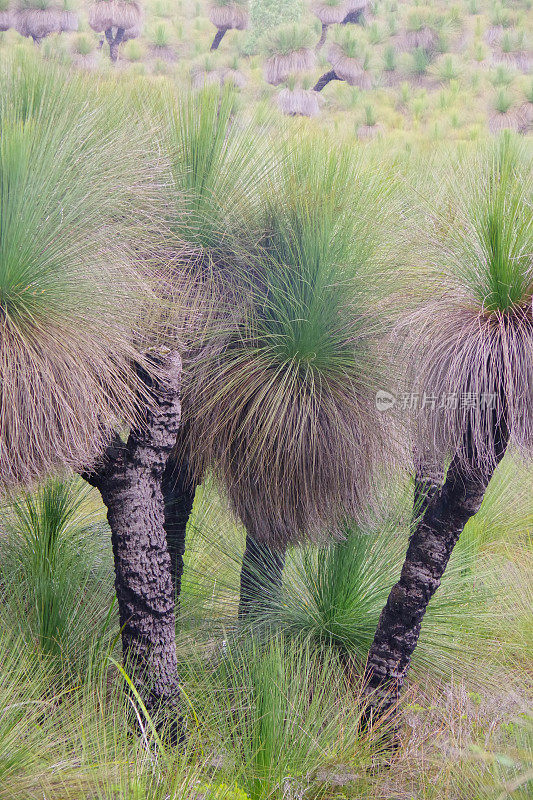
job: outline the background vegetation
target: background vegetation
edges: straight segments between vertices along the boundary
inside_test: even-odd
[[[533,115],[532,55],[533,17],[531,0],[458,0],[452,3],[435,0],[404,2],[400,0],[371,0],[362,25],[330,26],[326,43],[319,52],[314,67],[292,73],[280,87],[271,86],[264,79],[263,66],[277,32],[291,23],[299,25],[299,37],[318,43],[321,27],[310,3],[299,0],[251,0],[248,30],[228,30],[216,52],[208,52],[216,30],[209,18],[209,0],[145,0],[144,21],[138,32],[121,46],[117,68],[128,75],[142,75],[154,83],[169,81],[184,88],[209,83],[230,82],[238,87],[241,107],[260,116],[278,112],[278,98],[284,88],[312,88],[319,76],[332,68],[329,59],[330,43],[350,37],[350,46],[364,65],[364,81],[350,85],[344,81],[331,83],[320,95],[320,112],[311,124],[336,138],[356,139],[387,135],[404,147],[422,141],[477,140],[505,128],[525,133],[531,130]],[[98,47],[103,35],[92,31],[88,23],[89,2],[69,0],[69,7],[78,13],[78,30],[50,35],[42,40],[41,49],[44,58],[58,58],[93,73],[111,69],[108,44]],[[11,30],[0,34],[0,50],[34,46],[32,41]]]

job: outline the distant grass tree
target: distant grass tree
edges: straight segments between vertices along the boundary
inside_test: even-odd
[[[358,23],[363,20],[364,11],[370,6],[370,0],[317,0],[312,3],[311,9],[320,22],[322,27],[321,36],[316,46],[316,50],[320,50],[326,41],[329,28],[332,25],[339,24]]]
[[[483,150],[460,163],[451,180],[443,211],[434,215],[427,258],[435,270],[434,294],[407,318],[405,356],[412,367],[412,386],[428,399],[414,425],[419,453],[432,443],[434,461],[444,464],[451,458],[443,485],[435,489],[413,531],[399,582],[394,586],[382,613],[367,662],[368,685],[377,692],[374,703],[378,710],[391,704],[404,683],[429,600],[438,588],[454,547],[468,520],[479,511],[486,489],[511,440],[528,456],[533,448],[533,251],[532,174],[530,158],[507,134],[487,152]]]
[[[372,85],[369,71],[370,61],[370,56],[365,44],[349,29],[340,28],[336,32],[334,39],[328,49],[328,60],[333,68],[321,76],[314,87],[314,91],[321,92],[332,80],[346,81],[350,86],[356,86],[363,89],[369,89]]]
[[[286,81],[291,76],[313,68],[315,64],[315,54],[313,48],[313,33],[310,28],[294,23],[280,26],[266,36],[263,43],[263,47],[266,57],[264,68],[265,81],[276,86]]]
[[[134,38],[139,35],[143,17],[142,7],[137,0],[97,0],[91,6],[89,12],[89,25],[95,32],[104,33],[109,46],[111,62],[116,62],[118,58],[119,48],[122,43],[128,39]]]
[[[232,29],[239,30],[245,30],[248,26],[248,0],[210,0],[209,13],[209,17],[211,21],[217,28],[217,32],[211,45],[211,50],[217,50],[223,38],[227,31]]]
[[[54,33],[69,32],[77,30],[78,26],[78,18],[71,5],[61,0],[19,0],[14,15],[14,28],[23,36],[32,38],[35,44],[40,44],[42,39]]]

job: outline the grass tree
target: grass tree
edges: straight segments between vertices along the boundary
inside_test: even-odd
[[[248,26],[248,4],[247,0],[211,0],[209,10],[209,16],[210,20],[217,29],[215,36],[211,45],[211,50],[217,50],[223,38],[227,31],[232,29],[239,30],[245,30]]]
[[[47,77],[32,58],[22,70],[19,62],[7,66],[0,98],[2,206],[0,249],[0,306],[3,328],[1,347],[1,413],[0,470],[3,489],[30,484],[36,479],[67,466],[76,469],[93,463],[117,423],[134,419],[136,411],[135,377],[129,365],[135,353],[129,324],[123,316],[135,310],[135,278],[128,255],[117,235],[107,229],[115,207],[115,189],[120,203],[124,187],[118,166],[111,165],[106,150],[112,151],[108,137],[97,134],[94,116],[82,117],[83,101],[75,102],[76,90],[83,92],[81,81],[73,79],[64,99],[53,88],[61,73],[50,67]],[[65,116],[70,102],[78,116],[70,134]],[[98,176],[108,176],[111,193]]]
[[[272,145],[251,126],[243,126],[234,116],[235,93],[229,88],[208,87],[197,94],[180,98],[172,94],[166,99],[167,119],[165,144],[171,164],[170,190],[175,212],[169,223],[173,238],[169,249],[177,248],[179,256],[183,251],[183,242],[188,243],[182,261],[192,285],[197,285],[203,308],[202,320],[212,318],[212,288],[218,300],[230,297],[231,316],[236,313],[239,306],[238,294],[233,291],[239,272],[234,268],[239,259],[235,251],[235,232],[241,230],[244,211],[253,202],[255,191],[272,156]],[[200,327],[194,318],[185,332],[185,378],[183,388],[183,425],[176,452],[169,462],[163,481],[166,512],[166,529],[176,596],[179,595],[187,521],[191,512],[196,489],[203,476],[201,469],[189,470],[192,453],[199,445],[187,435],[190,401],[196,391],[190,379],[194,376],[198,359],[203,359],[217,347],[223,346],[223,337],[205,339],[204,321]],[[222,317],[228,312],[223,308]]]
[[[115,559],[116,583],[124,656],[138,667],[145,704],[170,703],[177,691],[174,621],[169,558],[166,550],[160,477],[179,422],[179,359],[172,351],[160,358],[145,353],[151,297],[150,288],[135,266],[134,251],[148,247],[136,214],[143,214],[139,191],[143,181],[145,143],[134,127],[115,125],[121,102],[113,95],[113,110],[84,84],[82,77],[71,76],[32,60],[27,63],[14,62],[5,78],[1,97],[0,196],[2,224],[0,234],[0,311],[3,327],[0,355],[0,472],[4,491],[68,468],[76,470],[100,490],[108,509]],[[130,428],[127,443],[115,433]],[[143,218],[143,230],[150,227],[148,213]],[[147,369],[158,358],[157,369]]]
[[[406,355],[412,367],[413,387],[424,400],[415,428],[417,452],[424,453],[430,444],[433,463],[449,464],[442,486],[434,486],[422,516],[415,525],[399,580],[391,592],[382,613],[367,662],[368,685],[376,691],[374,706],[381,709],[393,702],[405,679],[428,603],[439,586],[454,547],[468,520],[478,511],[494,471],[505,454],[510,440],[525,453],[530,455],[533,443],[533,329],[532,306],[533,284],[533,232],[531,160],[507,134],[488,153],[484,150],[463,160],[452,175],[443,204],[444,212],[433,215],[426,261],[434,271],[433,293],[407,320]]]
[[[91,5],[89,12],[89,25],[95,32],[104,33],[110,49],[110,57],[112,62],[117,62],[120,45],[128,38],[134,38],[140,34],[143,18],[143,12],[140,3],[135,0],[98,0]]]
[[[347,148],[333,151],[313,139],[287,151],[274,178],[265,182],[261,194],[261,242],[244,273],[247,304],[216,358],[198,362],[190,379],[193,401],[187,427],[198,471],[212,467],[228,493],[233,509],[248,533],[241,578],[241,614],[249,610],[260,590],[262,604],[279,586],[284,550],[288,544],[339,532],[345,515],[358,513],[367,499],[376,453],[386,459],[381,421],[374,400],[380,361],[375,349],[384,322],[371,315],[364,288],[372,271],[381,271],[376,241],[390,192],[377,177],[366,171]]]
[[[276,29],[266,36],[264,43],[264,50],[266,57],[264,68],[265,81],[275,86],[285,82],[290,76],[301,73],[314,67],[316,58],[313,48],[313,34],[311,29],[296,23],[289,23]]]
[[[328,56],[332,69],[321,76],[314,88],[317,92],[322,91],[332,80],[346,81],[349,85],[365,89],[371,88],[371,80],[368,69],[369,65],[369,55],[364,44],[348,29],[339,28],[328,50]]]
[[[327,37],[329,26],[337,24],[357,23],[361,21],[363,16],[364,12],[370,4],[369,0],[319,0],[312,4],[312,11],[319,20],[322,27],[321,36],[315,48],[319,51],[323,46]]]
[[[277,100],[279,110],[284,114],[290,116],[301,116],[312,117],[317,116],[320,112],[320,108],[319,99],[317,93],[310,89],[295,85],[291,79],[287,86],[280,91]]]
[[[78,18],[76,14],[67,4],[57,0],[20,0],[14,14],[14,27],[21,35],[32,39],[36,44],[40,44],[42,39],[54,33],[69,32],[77,30],[78,26]]]

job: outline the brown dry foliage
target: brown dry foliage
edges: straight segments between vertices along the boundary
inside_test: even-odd
[[[210,5],[209,12],[209,18],[213,25],[221,30],[226,30],[230,29],[243,30],[248,27],[248,12],[246,8],[235,3],[225,5]]]
[[[316,61],[316,56],[314,51],[308,48],[302,48],[287,54],[276,54],[266,60],[264,67],[264,76],[266,81],[272,85],[276,86],[286,81],[290,76],[314,68]]]
[[[143,14],[141,6],[136,2],[124,2],[124,0],[101,0],[92,5],[89,11],[89,24],[91,28],[97,32],[101,32],[117,26],[126,30],[141,24]]]

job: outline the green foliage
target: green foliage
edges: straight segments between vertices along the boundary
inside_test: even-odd
[[[304,5],[302,0],[250,0],[250,32],[247,38],[245,49],[246,54],[256,53],[260,47],[263,36],[281,24],[300,21],[304,14]]]
[[[513,104],[513,97],[503,88],[498,91],[494,100],[494,106],[498,113],[503,114],[507,113]]]
[[[376,123],[376,115],[375,108],[370,104],[365,105],[365,124],[368,126],[374,126]]]
[[[41,651],[60,659],[69,670],[85,659],[92,638],[103,633],[108,622],[106,608],[111,605],[112,597],[110,590],[111,567],[108,559],[103,559],[102,513],[91,511],[91,488],[80,479],[68,480],[53,480],[39,488],[34,495],[25,493],[5,511],[0,579],[3,602],[11,614],[25,620],[23,635],[27,637],[26,647],[36,642]]]
[[[384,71],[391,72],[395,70],[397,65],[397,59],[395,50],[393,46],[387,46],[384,51],[383,61],[384,63]]]
[[[75,51],[80,55],[85,56],[89,55],[94,49],[94,44],[90,36],[82,34],[76,38],[74,47]]]
[[[262,50],[267,57],[279,55],[287,55],[293,52],[306,48],[311,48],[315,43],[315,37],[312,29],[300,24],[290,23],[278,27],[267,33],[262,40]]]
[[[421,47],[418,47],[413,50],[412,55],[412,68],[414,73],[418,75],[426,74],[430,63],[430,59],[425,49]]]
[[[222,743],[245,792],[253,800],[281,795],[288,780],[295,789],[305,786],[319,789],[317,773],[326,766],[350,759],[355,765],[367,762],[376,746],[378,734],[358,733],[357,690],[349,686],[334,656],[325,652],[320,659],[307,647],[285,641],[281,636],[272,638],[264,643],[253,637],[245,644],[230,640],[211,671],[200,663],[193,667],[194,672],[187,689],[191,704],[207,723],[207,730],[217,731],[218,743]],[[339,704],[338,697],[344,697],[347,702]]]
[[[226,253],[235,246],[235,231],[241,229],[244,213],[262,173],[267,170],[265,154],[267,143],[258,137],[252,125],[245,126],[238,124],[234,117],[236,98],[235,92],[228,88],[221,91],[216,87],[211,87],[196,95],[176,97],[173,93],[166,95],[166,117],[165,144],[172,168],[171,205],[175,211],[170,223],[176,236],[201,249],[207,256],[216,259],[222,264]]]
[[[154,30],[152,35],[151,40],[154,46],[160,48],[164,48],[168,46],[170,41],[170,32],[167,24],[161,23],[156,26]]]
[[[130,40],[124,45],[123,52],[124,55],[127,60],[133,62],[138,62],[142,59],[143,53],[143,49],[140,43],[134,39]]]

